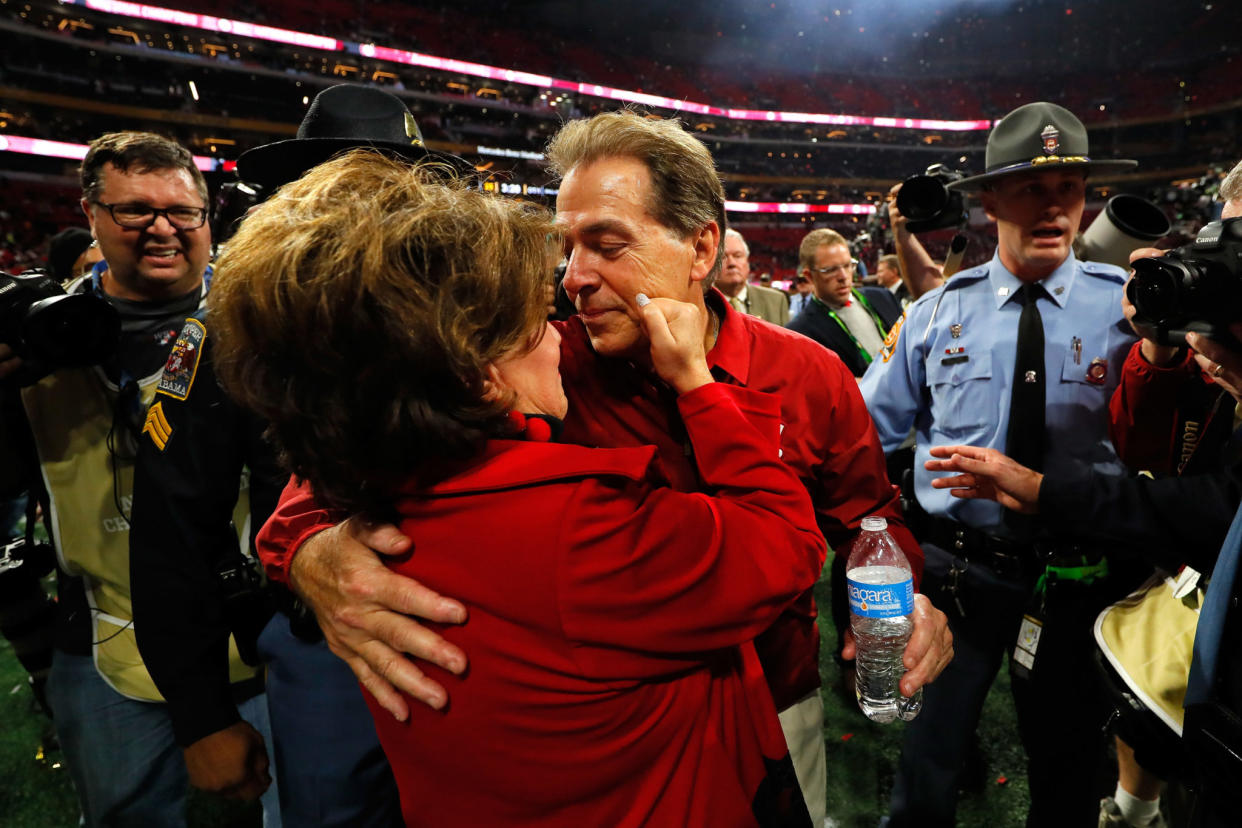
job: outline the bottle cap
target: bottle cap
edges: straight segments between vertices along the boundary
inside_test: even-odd
[[[861,522],[861,527],[862,531],[866,531],[877,532],[886,530],[887,523],[885,518],[877,516],[871,516],[864,518]]]

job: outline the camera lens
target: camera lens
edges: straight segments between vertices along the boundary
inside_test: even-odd
[[[1181,286],[1192,278],[1185,265],[1179,260],[1170,257],[1158,258],[1142,258],[1133,262],[1134,278],[1129,291],[1129,299],[1143,317],[1159,322],[1179,317],[1182,307]]]
[[[897,195],[897,208],[909,221],[924,221],[934,218],[944,210],[949,200],[949,192],[939,178],[926,175],[918,175],[905,180]]]
[[[114,308],[105,300],[91,293],[49,297],[31,305],[22,324],[22,335],[31,353],[54,365],[72,366],[95,364],[111,355],[117,346],[120,328],[119,316]]]

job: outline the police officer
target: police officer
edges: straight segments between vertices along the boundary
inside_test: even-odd
[[[1084,125],[1063,107],[1041,102],[1020,107],[998,122],[987,142],[985,173],[952,184],[955,189],[979,193],[986,214],[997,224],[998,246],[992,261],[959,274],[914,303],[860,383],[886,452],[896,449],[914,426],[917,436],[914,493],[925,514],[920,536],[927,556],[924,590],[949,615],[958,657],[927,691],[925,712],[908,728],[891,803],[891,825],[953,825],[962,761],[1003,654],[1009,653],[1020,732],[1028,756],[1031,803],[1028,825],[1095,824],[1100,796],[1108,790],[1103,728],[1109,707],[1091,688],[1092,621],[1097,611],[1126,590],[1112,562],[1098,546],[1079,546],[1073,538],[1051,537],[1019,516],[1007,519],[996,502],[953,499],[945,489],[933,488],[924,464],[933,445],[966,444],[1001,449],[1049,472],[1080,462],[1106,474],[1124,471],[1108,439],[1108,403],[1133,336],[1119,308],[1126,273],[1113,266],[1077,261],[1070,248],[1084,209],[1087,174],[1133,167],[1133,161],[1091,159]]]

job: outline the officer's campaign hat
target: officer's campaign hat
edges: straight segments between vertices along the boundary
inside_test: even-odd
[[[1046,170],[1068,168],[1083,168],[1093,172],[1115,172],[1137,166],[1137,161],[1121,159],[1094,159],[1089,155],[1087,132],[1081,121],[1065,108],[1049,102],[1035,102],[1017,108],[996,123],[987,141],[985,163],[987,172],[947,184],[949,190],[978,191],[999,177],[1030,170]]]
[[[341,83],[321,91],[313,100],[297,131],[297,137],[253,148],[240,156],[237,163],[239,176],[245,181],[273,188],[297,179],[310,169],[349,149],[369,147],[412,161],[432,159],[446,162],[458,170],[468,169],[469,165],[457,156],[427,150],[416,122],[404,102],[392,94],[376,88]]]

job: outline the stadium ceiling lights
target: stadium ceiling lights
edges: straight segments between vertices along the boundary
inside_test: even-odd
[[[598,85],[551,78],[547,76],[363,43],[352,42],[257,24],[118,0],[60,0],[66,5],[79,5],[103,13],[151,21],[332,52],[345,52],[369,58],[434,69],[503,82],[560,90],[614,100],[637,103],[657,108],[736,120],[837,125],[853,125],[941,131],[974,131],[991,129],[991,120],[953,121],[727,108]]]

